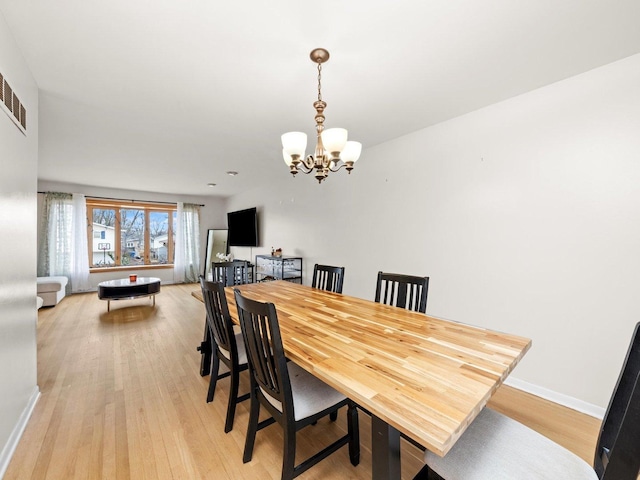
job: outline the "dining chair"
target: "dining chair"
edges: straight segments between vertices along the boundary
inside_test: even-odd
[[[345,267],[330,266],[326,265],[315,264],[314,267],[312,282],[312,287],[321,289],[337,293],[342,293]]]
[[[377,277],[377,283],[375,297],[375,302],[396,306],[418,312],[425,313],[426,309],[429,283],[429,277],[424,277],[409,275],[389,273],[385,273],[380,271]]]
[[[457,479],[480,480],[513,479],[632,480],[636,480],[640,472],[640,322],[636,327],[620,374],[603,421],[596,447],[593,467],[571,452],[531,429],[508,417],[485,407],[453,447],[443,458],[427,451],[424,458],[426,464],[414,479]]]
[[[214,282],[221,282],[225,287],[249,283],[248,269],[249,271],[248,261],[235,260],[228,262],[212,262],[212,277]]]
[[[239,383],[239,373],[248,369],[247,358],[241,332],[238,327],[234,327],[229,312],[223,284],[219,282],[208,282],[200,275],[201,288],[206,311],[206,319],[212,341],[212,360],[209,386],[206,403],[213,402],[217,381],[222,378],[230,377],[230,386],[225,427],[225,434],[233,429],[236,404],[249,398],[249,393],[238,397]],[[219,374],[221,361],[229,371]]]
[[[244,463],[251,462],[257,431],[275,422],[281,426],[284,432],[284,445],[282,479],[289,480],[301,474],[320,461],[348,443],[351,465],[358,466],[360,453],[358,417],[355,404],[345,396],[285,357],[276,310],[272,303],[261,303],[242,296],[240,290],[234,289],[240,324],[249,363],[251,405],[243,458]],[[348,433],[299,464],[295,466],[296,433],[303,428],[336,411],[346,405]],[[264,407],[271,416],[267,419],[259,422],[260,405]]]

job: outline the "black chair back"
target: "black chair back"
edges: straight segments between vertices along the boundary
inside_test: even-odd
[[[249,367],[251,403],[243,456],[243,463],[251,461],[255,442],[256,432],[276,422],[282,425],[284,441],[282,480],[291,480],[348,443],[350,462],[355,466],[359,464],[360,452],[357,407],[353,402],[294,363],[286,361],[276,310],[274,304],[258,302],[242,296],[241,291],[235,288],[235,298]],[[328,415],[335,421],[337,417],[337,410],[343,406],[348,406],[347,419],[347,433],[296,466],[296,432]],[[299,400],[303,414],[296,420],[293,396],[294,392]],[[268,418],[259,422],[261,405],[272,415]],[[291,379],[297,382],[292,386]]]
[[[263,403],[274,417],[285,416],[289,421],[294,422],[292,407],[293,401],[286,358],[284,352],[275,306],[271,303],[262,303],[243,297],[240,291],[235,289],[235,298],[249,366],[251,381],[259,389],[253,389],[267,400],[268,404]],[[282,405],[282,411],[268,407],[272,402],[269,397]],[[276,418],[280,423],[283,419]]]
[[[600,479],[605,480],[636,480],[640,472],[640,322],[635,328],[632,340],[613,394],[603,421],[595,453],[594,468]]]
[[[425,314],[426,310],[429,281],[429,277],[424,277],[400,274],[386,273],[380,271],[378,274],[375,298],[375,302],[396,306]]]
[[[229,312],[224,290],[224,285],[219,282],[208,282],[200,275],[200,280],[202,293],[206,311],[206,319],[209,326],[210,332],[217,346],[231,353],[232,358],[237,358],[237,346],[234,335],[232,321]]]
[[[223,284],[219,282],[208,282],[200,275],[200,281],[206,312],[207,323],[213,351],[209,386],[207,394],[207,403],[213,401],[218,380],[230,376],[229,396],[224,431],[228,432],[232,430],[235,416],[236,404],[249,398],[249,394],[239,396],[239,373],[248,369],[248,365],[244,358],[244,343],[238,344],[236,338],[237,338],[229,312]],[[229,371],[219,374],[220,361],[226,366]]]
[[[337,293],[342,293],[343,285],[343,281],[345,268],[332,266],[315,264],[314,269],[312,283],[312,287],[321,289]]]
[[[236,260],[229,262],[213,262],[212,267],[213,281],[222,283],[224,287],[249,283],[248,274],[248,262]]]

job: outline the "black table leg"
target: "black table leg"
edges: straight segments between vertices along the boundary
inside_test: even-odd
[[[372,480],[399,480],[401,476],[400,449],[400,432],[373,414],[371,417],[372,439]]]
[[[203,340],[197,350],[201,352],[201,361],[200,372],[201,376],[206,376],[210,374],[212,349],[211,339],[209,329],[205,318],[204,336]]]

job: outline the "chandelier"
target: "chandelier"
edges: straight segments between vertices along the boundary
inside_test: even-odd
[[[291,174],[295,176],[300,170],[307,175],[315,170],[315,177],[319,183],[326,179],[330,171],[334,173],[344,167],[350,173],[359,157],[362,149],[361,143],[347,140],[348,133],[346,129],[336,128],[324,129],[324,110],[327,104],[322,100],[321,87],[321,81],[322,63],[328,61],[330,55],[328,51],[318,47],[310,53],[311,60],[317,64],[318,76],[318,99],[313,104],[316,111],[315,119],[316,124],[317,141],[314,154],[304,157],[307,144],[307,135],[302,132],[289,132],[282,135],[283,156],[285,163],[289,166]]]

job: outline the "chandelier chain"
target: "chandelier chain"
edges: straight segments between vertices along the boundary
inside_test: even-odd
[[[321,88],[321,73],[322,67],[321,63],[318,63],[318,101],[322,101]]]

